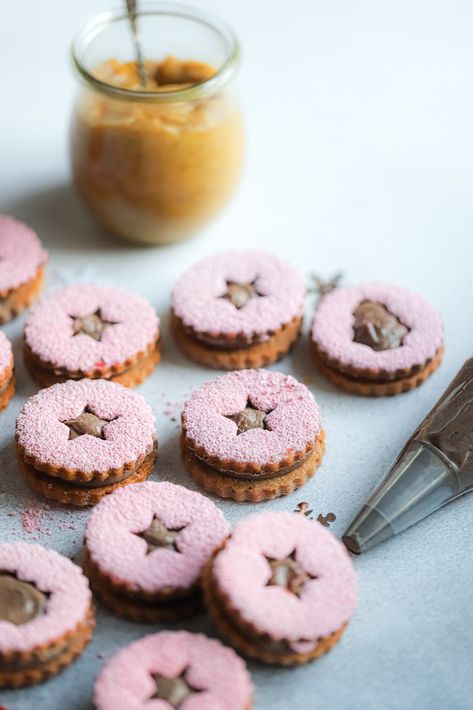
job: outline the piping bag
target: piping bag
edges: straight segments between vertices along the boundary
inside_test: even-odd
[[[449,502],[473,489],[473,356],[463,366],[440,398],[406,443],[384,478],[368,499],[341,539],[352,553],[359,554],[391,538]]]

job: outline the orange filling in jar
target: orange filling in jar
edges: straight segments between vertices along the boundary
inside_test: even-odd
[[[125,90],[123,98],[92,88],[82,92],[75,109],[71,130],[71,158],[74,181],[82,198],[95,217],[105,228],[118,236],[138,241],[158,244],[176,241],[190,236],[218,214],[234,192],[240,176],[243,161],[244,143],[243,123],[238,104],[230,88],[224,87],[213,93],[199,93],[198,88],[214,76],[216,70],[208,64],[169,57],[159,62],[147,60],[145,64],[147,80],[145,88],[140,85],[135,62],[123,63],[113,58],[96,67],[93,75],[103,84]],[[180,96],[180,91],[194,85],[197,90],[191,100]],[[165,101],[153,101],[153,94],[166,93]],[[150,101],[143,97],[143,93],[150,93]],[[140,91],[140,101],[132,95]]]

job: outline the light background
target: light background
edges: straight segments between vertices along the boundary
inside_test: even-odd
[[[366,400],[338,393],[315,373],[305,337],[277,369],[311,380],[310,386],[319,401],[327,433],[327,456],[316,478],[298,493],[265,506],[291,511],[300,500],[309,500],[317,512],[336,512],[335,533],[341,534],[408,435],[426,413],[473,348],[472,137],[473,5],[466,0],[358,0],[296,0],[284,3],[279,0],[201,0],[198,6],[221,14],[236,28],[244,48],[240,83],[248,131],[248,162],[241,190],[228,211],[196,240],[178,246],[148,251],[107,240],[89,220],[68,184],[67,125],[76,85],[68,61],[68,45],[75,29],[93,13],[110,7],[108,0],[25,0],[9,3],[2,1],[0,23],[0,209],[32,223],[50,250],[49,289],[80,278],[130,286],[151,300],[163,316],[164,362],[140,391],[157,411],[161,455],[153,479],[165,478],[190,485],[178,456],[178,426],[171,420],[192,388],[213,376],[211,372],[188,363],[174,348],[168,329],[169,292],[177,276],[199,257],[225,247],[262,246],[289,259],[306,271],[328,276],[342,268],[348,282],[372,279],[390,281],[422,292],[445,316],[447,352],[443,367],[419,390],[394,399]],[[253,667],[256,710],[304,710],[308,708],[398,710],[472,707],[472,500],[467,497],[444,509],[391,542],[355,560],[361,588],[360,606],[342,642],[320,662],[294,671]],[[23,400],[35,390],[21,363],[22,319],[4,328],[14,342],[19,384],[17,397],[0,420],[0,515],[2,539],[39,541],[72,557],[79,552],[87,512],[65,512],[42,503],[20,481],[13,450],[14,420]],[[93,643],[73,667],[45,685],[24,691],[0,693],[0,701],[10,710],[84,710],[90,706],[93,681],[104,660],[122,646],[152,630],[100,613]],[[232,523],[258,507],[218,503]],[[186,626],[216,633],[204,616]],[[315,302],[307,301],[309,319]]]

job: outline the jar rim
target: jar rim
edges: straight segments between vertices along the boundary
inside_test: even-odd
[[[145,91],[128,89],[107,83],[94,76],[84,65],[80,58],[81,49],[91,36],[95,36],[111,24],[128,19],[125,10],[121,8],[100,13],[83,25],[74,38],[71,47],[72,64],[81,78],[89,85],[103,93],[124,100],[162,103],[194,100],[213,93],[226,84],[235,73],[240,55],[239,43],[231,27],[223,20],[212,14],[182,3],[158,1],[141,3],[137,14],[138,18],[153,15],[164,15],[184,18],[199,22],[217,32],[224,41],[227,50],[225,58],[220,68],[209,78],[181,89],[169,91]]]

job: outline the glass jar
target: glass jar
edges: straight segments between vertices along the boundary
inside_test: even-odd
[[[131,31],[126,12],[112,12],[100,15],[82,29],[72,45],[73,62],[82,80],[82,88],[75,104],[71,125],[70,146],[72,173],[77,190],[94,217],[110,232],[126,239],[155,244],[169,243],[189,237],[218,214],[233,194],[240,178],[244,149],[243,124],[234,82],[239,54],[237,41],[232,31],[224,22],[192,8],[174,3],[157,2],[142,4],[138,18],[139,28],[148,71],[151,87],[142,88],[138,81]],[[162,66],[171,77],[161,81]]]

